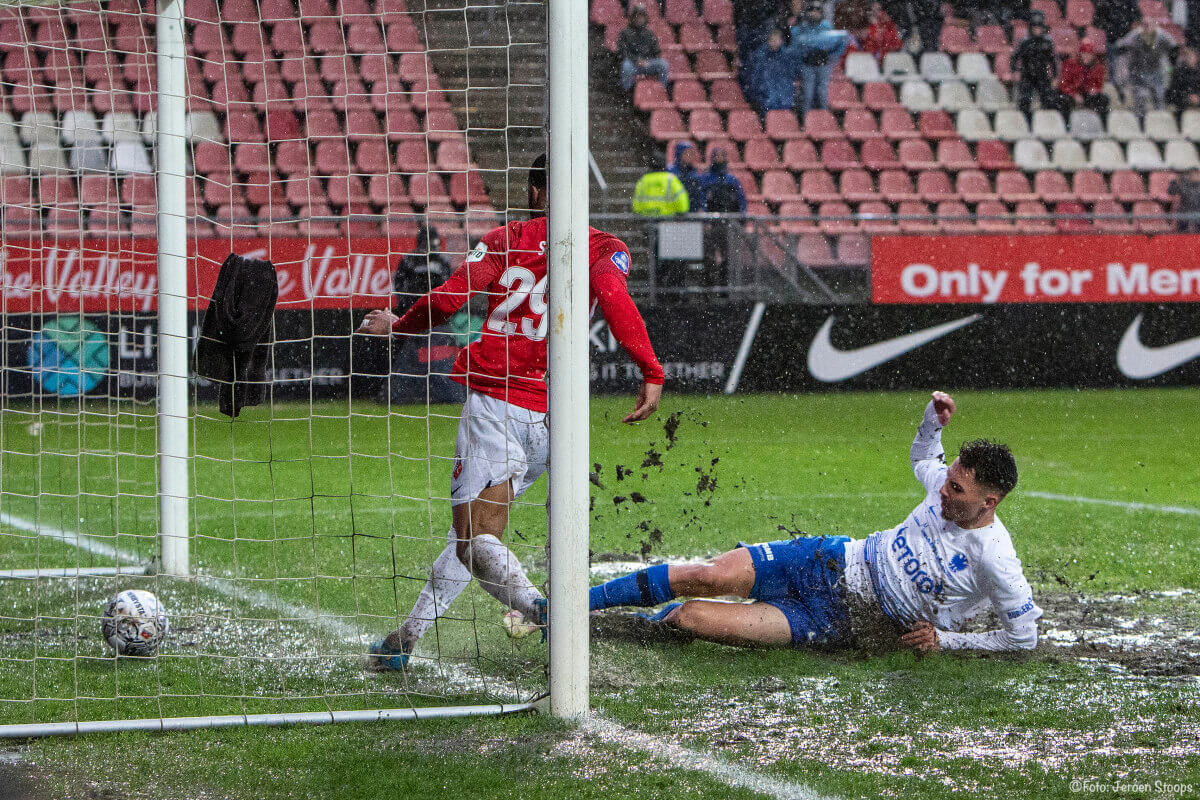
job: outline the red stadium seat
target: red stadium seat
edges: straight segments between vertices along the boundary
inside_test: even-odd
[[[328,182],[328,193],[329,201],[345,213],[354,213],[350,209],[368,203],[369,198],[361,176],[354,175],[331,177]]]
[[[967,28],[954,24],[943,25],[941,39],[941,50],[946,53],[957,54],[975,49],[971,42]]]
[[[808,111],[804,121],[804,131],[811,138],[818,141],[826,139],[845,138],[845,135],[831,112],[826,110],[817,109]]]
[[[1074,200],[1075,196],[1064,174],[1060,172],[1051,170],[1042,170],[1035,175],[1034,184],[1034,191],[1043,202],[1050,203],[1057,203]]]
[[[1033,0],[1032,4],[1033,10],[1040,11],[1045,15],[1045,21],[1048,27],[1054,27],[1062,24],[1063,21],[1062,12],[1057,0]]]
[[[452,202],[461,207],[480,208],[491,209],[491,202],[482,179],[481,173],[477,170],[472,170],[468,172],[458,172],[451,175],[449,181],[449,191]]]
[[[226,125],[226,134],[228,142],[261,142],[266,141],[257,115],[254,111],[241,110],[231,110],[227,112]]]
[[[450,204],[450,198],[440,174],[434,173],[420,173],[412,176],[409,183],[409,192],[413,203],[418,206],[438,206]]]
[[[762,202],[763,198],[759,190],[759,184],[753,173],[746,170],[731,169],[730,172],[740,182],[747,197],[748,203]]]
[[[880,196],[875,187],[870,173],[861,169],[850,169],[841,173],[840,180],[840,192],[845,199],[855,203],[880,200]]]
[[[893,213],[888,205],[880,200],[861,203],[858,208],[859,226],[862,230],[874,233],[898,233],[900,229],[899,225],[893,218]]]
[[[855,267],[864,267],[870,262],[868,241],[864,235],[856,233],[845,233],[839,237],[837,247],[837,258],[839,263],[844,266]]]
[[[1135,231],[1136,227],[1121,204],[1109,199],[1095,203],[1092,210],[1096,227],[1104,233],[1131,233]]]
[[[709,88],[709,98],[714,108],[723,111],[748,108],[748,105],[736,81],[729,79],[721,79],[712,82]]]
[[[835,139],[823,142],[821,148],[821,161],[826,168],[837,171],[859,167],[860,162],[852,145],[847,140]]]
[[[940,167],[952,171],[956,171],[976,168],[976,162],[966,142],[960,139],[942,139],[937,146],[937,160]]]
[[[772,139],[779,141],[791,139],[807,138],[800,128],[795,114],[789,110],[771,110],[766,113],[766,135]]]
[[[883,137],[877,127],[874,112],[861,108],[857,108],[846,111],[843,120],[843,127],[845,131],[845,136],[851,140],[858,141]]]
[[[856,222],[851,217],[853,212],[848,204],[838,201],[828,201],[820,204],[818,211],[818,229],[827,234],[834,234],[853,231],[857,228]]]
[[[622,4],[619,0],[591,0],[589,19],[591,23],[602,26],[613,24],[625,24],[626,14]]]
[[[830,109],[836,111],[844,111],[852,109],[861,109],[863,105],[859,98],[854,84],[848,81],[840,80],[832,80],[828,88],[828,100]],[[872,119],[872,129],[875,121]]]
[[[1056,230],[1060,232],[1078,232],[1092,230],[1092,225],[1089,219],[1079,218],[1056,219],[1054,223]],[[1054,211],[1056,214],[1069,216],[1082,215],[1086,213],[1083,205],[1077,202],[1061,202],[1056,204]]]
[[[649,124],[650,135],[659,141],[674,138],[686,138],[689,134],[678,111],[671,109],[661,109],[652,112]]]
[[[359,172],[369,175],[374,173],[389,170],[390,156],[386,139],[380,136],[359,141],[355,151],[355,164]]]
[[[780,204],[779,217],[783,218],[796,217],[801,219],[781,219],[777,227],[781,232],[789,234],[799,234],[816,230],[817,224],[812,217],[812,211],[808,204],[803,202],[790,201]]]
[[[437,168],[442,171],[464,171],[470,168],[471,162],[468,148],[465,142],[459,141],[445,141],[438,144],[435,161]]]
[[[677,81],[673,84],[672,91],[674,106],[682,110],[689,111],[700,109],[711,109],[712,107],[703,85],[697,80],[686,79]],[[657,82],[650,78],[650,82]],[[641,83],[647,83],[644,79]]]
[[[378,23],[372,20],[362,20],[348,23],[346,39],[347,49],[351,52],[360,54],[373,53],[382,53],[386,51],[384,38]]]
[[[986,201],[994,201],[998,199],[997,195],[992,189],[989,179],[981,170],[964,170],[957,175],[956,184],[956,194],[968,203],[978,203]]]
[[[979,203],[976,209],[977,223],[980,230],[988,232],[1011,232],[1016,230],[1006,205],[998,201],[986,201]]]
[[[721,115],[715,109],[709,108],[696,109],[690,113],[688,123],[690,135],[701,142],[714,138],[723,137],[727,135]]]
[[[809,199],[815,201],[820,198],[809,198],[797,191],[796,185],[792,173],[785,170],[770,170],[764,173],[762,181],[762,196],[768,202],[779,203],[777,202],[799,201]],[[828,183],[832,186],[831,176]]]
[[[896,153],[891,144],[885,141],[877,140],[868,140],[862,144],[862,163],[868,169],[877,171],[900,166]]]
[[[1140,174],[1131,170],[1119,170],[1112,173],[1111,178],[1111,191],[1116,200],[1123,203],[1131,203],[1149,199],[1149,195]]]
[[[1094,9],[1091,0],[1067,0],[1065,18],[1067,23],[1077,28],[1084,28],[1092,25],[1094,14]]]
[[[917,177],[917,192],[923,200],[933,203],[958,199],[957,195],[952,186],[948,175],[940,170],[924,170]]]
[[[1041,234],[1054,232],[1054,223],[1050,220],[1045,218],[1048,212],[1044,204],[1035,200],[1019,202],[1016,207],[1014,217],[1015,224],[1020,232]]]
[[[835,185],[832,175],[824,170],[815,169],[805,171],[801,174],[800,191],[796,197],[780,198],[778,199],[802,199],[808,202],[817,202],[817,203],[840,200],[841,194]],[[764,175],[764,194],[771,198],[766,189],[768,176]]]
[[[1077,199],[1084,203],[1093,203],[1113,198],[1103,175],[1099,172],[1094,170],[1082,170],[1074,173],[1072,180],[1072,190]]]
[[[634,88],[633,99],[635,107],[643,111],[672,108],[676,105],[668,96],[666,90],[658,80],[649,78],[637,81]],[[676,94],[678,97],[679,85],[700,87],[694,82],[683,81],[676,84]]]
[[[314,163],[317,171],[322,174],[332,176],[347,175],[350,171],[352,162],[345,141],[336,139],[328,139],[317,142],[314,153]]]
[[[834,256],[828,238],[822,233],[807,233],[801,235],[798,242],[796,257],[803,264],[810,267],[825,267],[836,266],[838,262]]]
[[[395,167],[400,173],[423,173],[429,170],[430,165],[426,143],[422,136],[401,141],[397,146]]]
[[[390,141],[396,142],[411,138],[415,134],[421,132],[421,124],[411,109],[403,108],[390,108],[386,115],[387,137]]]
[[[977,143],[976,148],[976,156],[980,168],[989,171],[1011,170],[1015,168],[1015,164],[1012,160],[1008,144],[1004,142],[993,140],[984,140]]]
[[[697,22],[680,25],[679,33],[679,42],[685,52],[690,53],[696,53],[704,51],[711,51],[720,49],[712,37],[712,33],[706,24]]]
[[[368,187],[368,197],[371,202],[387,209],[398,203],[408,203],[408,192],[402,176],[396,173],[387,174],[375,174],[370,176]]]
[[[282,183],[272,178],[271,174],[266,172],[248,175],[245,181],[244,192],[247,201],[260,215],[269,216],[273,208],[278,213],[287,205]]]
[[[748,108],[743,107],[729,111],[728,128],[729,136],[736,140],[745,142],[766,137],[759,118],[755,112]]]
[[[732,78],[734,74],[724,54],[715,50],[704,50],[695,54],[695,70],[702,80],[709,81],[725,78]],[[678,77],[678,73],[671,72]]]
[[[271,170],[271,163],[269,147],[266,143],[243,143],[234,146],[234,167],[238,172],[248,173],[267,172]]]
[[[917,130],[913,122],[911,114],[907,109],[896,107],[882,110],[880,128],[885,137],[893,141],[908,138],[917,138],[921,135]]]
[[[1156,201],[1168,204],[1172,202],[1172,197],[1169,193],[1169,188],[1176,179],[1178,177],[1176,173],[1165,171],[1156,171],[1150,174],[1148,184],[1150,198]]]
[[[728,161],[731,166],[735,165],[741,167],[745,165],[741,158],[739,149],[735,143],[728,139],[714,139],[705,143],[704,152],[704,159],[707,163],[712,161],[714,151],[719,148],[725,151]]]
[[[705,21],[714,25],[728,26],[733,24],[732,4],[731,0],[703,0],[702,7],[702,16]]]
[[[963,234],[976,232],[978,228],[967,207],[963,202],[955,200],[943,200],[937,204],[935,213],[940,229],[944,232],[950,234]]]
[[[863,102],[866,107],[874,111],[882,111],[886,109],[899,107],[894,87],[891,83],[877,82],[863,84]]]
[[[938,164],[931,149],[929,142],[923,139],[900,140],[898,148],[900,162],[909,170],[924,170],[937,168]]]
[[[1151,234],[1174,232],[1175,226],[1174,221],[1161,217],[1164,211],[1160,204],[1152,200],[1145,200],[1134,203],[1132,210],[1134,217],[1143,217],[1135,221],[1137,229],[1141,232]]]
[[[682,25],[698,21],[699,16],[695,2],[691,0],[666,0],[663,10],[665,20],[673,25]]]
[[[822,167],[822,163],[817,154],[815,145],[810,139],[789,139],[783,146],[783,165],[793,170],[817,169]]]
[[[746,143],[744,158],[747,168],[758,172],[783,166],[778,152],[775,145],[768,139],[756,139]]]
[[[375,112],[368,110],[353,110],[346,113],[346,135],[351,141],[355,141],[382,136],[383,133],[379,123],[379,119]]]
[[[929,208],[924,202],[906,201],[900,203],[897,212],[900,217],[899,224],[901,232],[917,234],[930,234],[938,232],[938,223],[930,212]]]
[[[948,113],[942,110],[920,112],[918,127],[921,135],[928,139],[958,138],[959,136],[954,122]]]
[[[880,172],[879,181],[880,194],[889,202],[894,203],[919,200],[919,196],[915,190],[907,172],[903,170],[891,169]]]
[[[996,179],[996,191],[1001,200],[1010,203],[1029,202],[1036,201],[1038,194],[1033,191],[1025,174],[1017,171],[1005,171],[997,174]]]

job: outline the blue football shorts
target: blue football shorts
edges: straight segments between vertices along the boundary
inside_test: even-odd
[[[754,544],[740,544],[750,552],[756,576],[750,598],[777,607],[788,620],[794,646],[830,645],[849,644],[851,636],[843,580],[845,566],[844,545],[851,539],[841,536],[798,538]]]

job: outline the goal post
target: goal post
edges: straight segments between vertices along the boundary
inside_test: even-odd
[[[514,136],[521,124],[480,122],[469,69],[466,87],[443,88],[431,65],[449,52],[435,16],[543,14],[541,3],[484,0],[446,5],[433,0],[163,0],[149,10],[134,0],[83,0],[73,5],[12,6],[0,0],[0,31],[25,37],[0,49],[3,78],[27,69],[0,119],[1,309],[0,326],[0,560],[0,604],[10,606],[0,631],[0,738],[138,730],[422,719],[541,710],[572,719],[588,713],[589,316],[587,0],[549,0],[546,38],[508,36],[503,49],[548,56],[535,80],[509,78],[507,107],[510,114],[529,90],[547,93],[534,136]],[[483,231],[525,214],[510,190],[542,151],[548,152],[548,359],[550,454],[548,501],[537,490],[514,511],[539,529],[534,537],[504,538],[537,583],[549,582],[549,645],[504,637],[503,609],[474,585],[427,634],[405,673],[377,677],[362,670],[368,645],[402,622],[446,539],[456,408],[391,399],[393,377],[422,378],[395,364],[400,342],[365,342],[351,333],[367,309],[391,306],[395,264],[416,247],[416,231],[439,226],[444,244],[429,240],[457,266]],[[232,420],[216,413],[213,386],[191,372],[196,337],[218,264],[231,252],[272,260],[280,272],[280,304],[267,403]],[[98,633],[105,599],[129,588],[154,592],[170,611],[171,635],[153,658],[114,659]],[[426,378],[447,376],[433,358],[479,334],[469,309],[464,326],[409,342],[430,363]],[[480,153],[499,140],[503,153]]]
[[[550,297],[548,382],[551,454],[549,524],[550,550],[550,694],[552,714],[576,718],[589,710],[588,544],[589,540],[589,369],[588,328],[589,293],[588,48],[588,4],[586,0],[549,0],[548,162],[549,210],[548,254]]]

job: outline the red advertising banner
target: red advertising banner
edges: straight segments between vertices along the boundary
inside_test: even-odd
[[[155,310],[158,286],[155,238],[63,239],[45,238],[0,240],[0,310],[6,313],[115,312],[146,312]],[[278,308],[307,309],[352,308],[380,308],[389,306],[395,261],[414,246],[413,238],[270,238],[195,240],[189,243],[188,272],[189,308],[206,308],[223,261],[231,253],[270,260],[276,268],[279,285]]]
[[[872,291],[874,303],[905,304],[930,303],[1200,302],[1200,235],[1165,235],[1152,237],[1136,235],[1023,235],[1013,236],[879,236],[872,239]]]

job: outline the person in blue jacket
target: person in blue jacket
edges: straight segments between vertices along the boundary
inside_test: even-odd
[[[811,109],[828,109],[828,87],[834,70],[853,38],[845,31],[835,30],[830,21],[826,20],[824,6],[819,0],[811,0],[806,3],[802,21],[791,28],[791,44],[801,88],[800,108],[801,118]]]
[[[782,109],[793,110],[795,105],[795,90],[796,66],[792,49],[786,46],[784,32],[778,28],[773,28],[769,34],[766,42],[753,54],[750,79],[751,91],[751,101],[762,116],[768,111]]]
[[[673,162],[668,171],[677,176],[680,180],[688,194],[690,207],[688,211],[695,212],[704,211],[704,196],[705,176],[698,168],[699,156],[695,147],[689,142],[680,142],[675,145]]]

